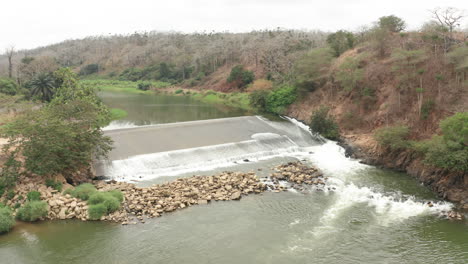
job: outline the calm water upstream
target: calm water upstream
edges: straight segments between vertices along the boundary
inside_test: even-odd
[[[149,220],[144,224],[126,226],[98,222],[58,221],[19,225],[9,234],[0,236],[0,263],[218,263],[468,263],[468,222],[448,221],[439,215],[450,208],[451,204],[437,199],[432,192],[407,175],[379,169],[345,158],[342,149],[330,141],[323,143],[313,138],[303,126],[292,121],[270,121],[259,117],[260,121],[276,129],[283,137],[269,133],[258,134],[252,127],[252,140],[239,143],[185,151],[176,155],[198,155],[191,171],[184,170],[145,170],[140,166],[150,166],[150,163],[138,163],[138,159],[163,159],[162,155],[135,157],[135,172],[143,175],[140,186],[195,174],[211,174],[224,170],[256,171],[261,176],[266,175],[272,166],[291,160],[301,160],[319,167],[329,178],[327,185],[331,190],[311,190],[305,194],[293,191],[246,196],[239,201],[217,202],[192,207]],[[103,93],[102,97],[109,106],[125,109],[129,114],[125,120],[114,123],[107,129],[173,122],[240,116],[245,113],[238,110],[204,104],[185,97],[155,96],[111,93]],[[250,162],[231,162],[227,157],[233,153],[238,157],[250,157]],[[131,166],[131,162],[120,161],[114,166]],[[435,204],[432,208],[425,204],[430,200]],[[217,151],[219,158],[209,152]],[[160,161],[156,164],[175,164]],[[180,162],[191,162],[188,157]],[[163,177],[169,171],[171,176]]]

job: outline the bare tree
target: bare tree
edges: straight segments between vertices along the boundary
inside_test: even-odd
[[[455,28],[460,26],[462,21],[465,16],[465,14],[464,10],[462,10],[452,7],[448,7],[443,9],[441,8],[437,8],[431,11],[432,15],[433,13],[433,18],[437,20],[441,26],[446,26],[448,30],[451,34]]]
[[[8,74],[9,78],[12,78],[12,73],[13,69],[12,58],[15,51],[15,50],[14,46],[11,46],[5,49],[5,53],[7,57],[8,61]]]

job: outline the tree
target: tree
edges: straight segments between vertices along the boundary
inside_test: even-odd
[[[329,35],[327,38],[327,42],[334,51],[334,56],[338,57],[347,50],[354,47],[355,42],[355,38],[353,34],[353,33],[347,31],[341,30]]]
[[[313,132],[318,133],[324,137],[331,140],[336,140],[340,138],[339,128],[333,117],[329,115],[329,108],[323,106],[316,110],[312,115],[310,122],[310,126]]]
[[[14,46],[9,46],[11,47],[6,48],[5,53],[7,57],[8,61],[8,76],[11,80],[12,77],[12,75],[13,67],[12,58],[15,52],[15,50]]]
[[[319,86],[323,84],[326,80],[328,76],[328,71],[330,66],[333,59],[333,51],[329,48],[320,48],[313,50],[301,58],[297,60],[294,66],[296,81],[296,85],[300,93],[301,92],[308,92],[312,91]]]
[[[33,79],[31,81],[29,85],[31,88],[31,95],[34,96],[38,96],[42,101],[46,102],[50,102],[52,99],[54,95],[55,91],[55,81],[52,75],[47,73],[41,73]]]
[[[406,24],[404,20],[400,18],[393,15],[389,15],[391,16],[384,16],[379,18],[378,25],[379,27],[390,31],[391,32],[399,32],[403,31],[406,27]]]
[[[442,9],[443,8],[437,8],[431,11],[432,14],[434,19],[436,19],[441,26],[447,27],[450,33],[452,33],[455,28],[461,25],[461,22],[465,16],[465,15],[464,11],[451,7],[450,7]]]

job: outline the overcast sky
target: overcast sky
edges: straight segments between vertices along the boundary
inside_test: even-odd
[[[0,54],[8,45],[14,45],[17,49],[32,48],[62,41],[67,39],[80,38],[92,35],[124,34],[139,31],[174,31],[191,32],[208,30],[237,32],[279,27],[291,29],[319,29],[329,31],[344,29],[353,30],[362,25],[371,23],[381,16],[394,14],[406,20],[411,30],[415,29],[430,18],[429,10],[441,6],[451,6],[468,10],[468,0],[316,0],[161,0],[81,0],[77,1],[57,0],[2,0],[0,19]],[[464,19],[464,25],[468,25],[468,19]]]

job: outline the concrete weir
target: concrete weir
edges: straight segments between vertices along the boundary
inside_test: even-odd
[[[109,160],[96,162],[96,176],[108,176],[123,180],[136,177],[143,178],[151,177],[155,175],[168,175],[177,171],[192,169],[196,167],[211,166],[233,162],[238,160],[275,155],[284,152],[298,151],[298,147],[306,147],[315,142],[307,131],[286,120],[278,122],[269,121],[257,116],[238,117],[164,124],[141,127],[110,130],[105,131],[105,135],[110,136],[114,142],[114,148],[109,154]]]

